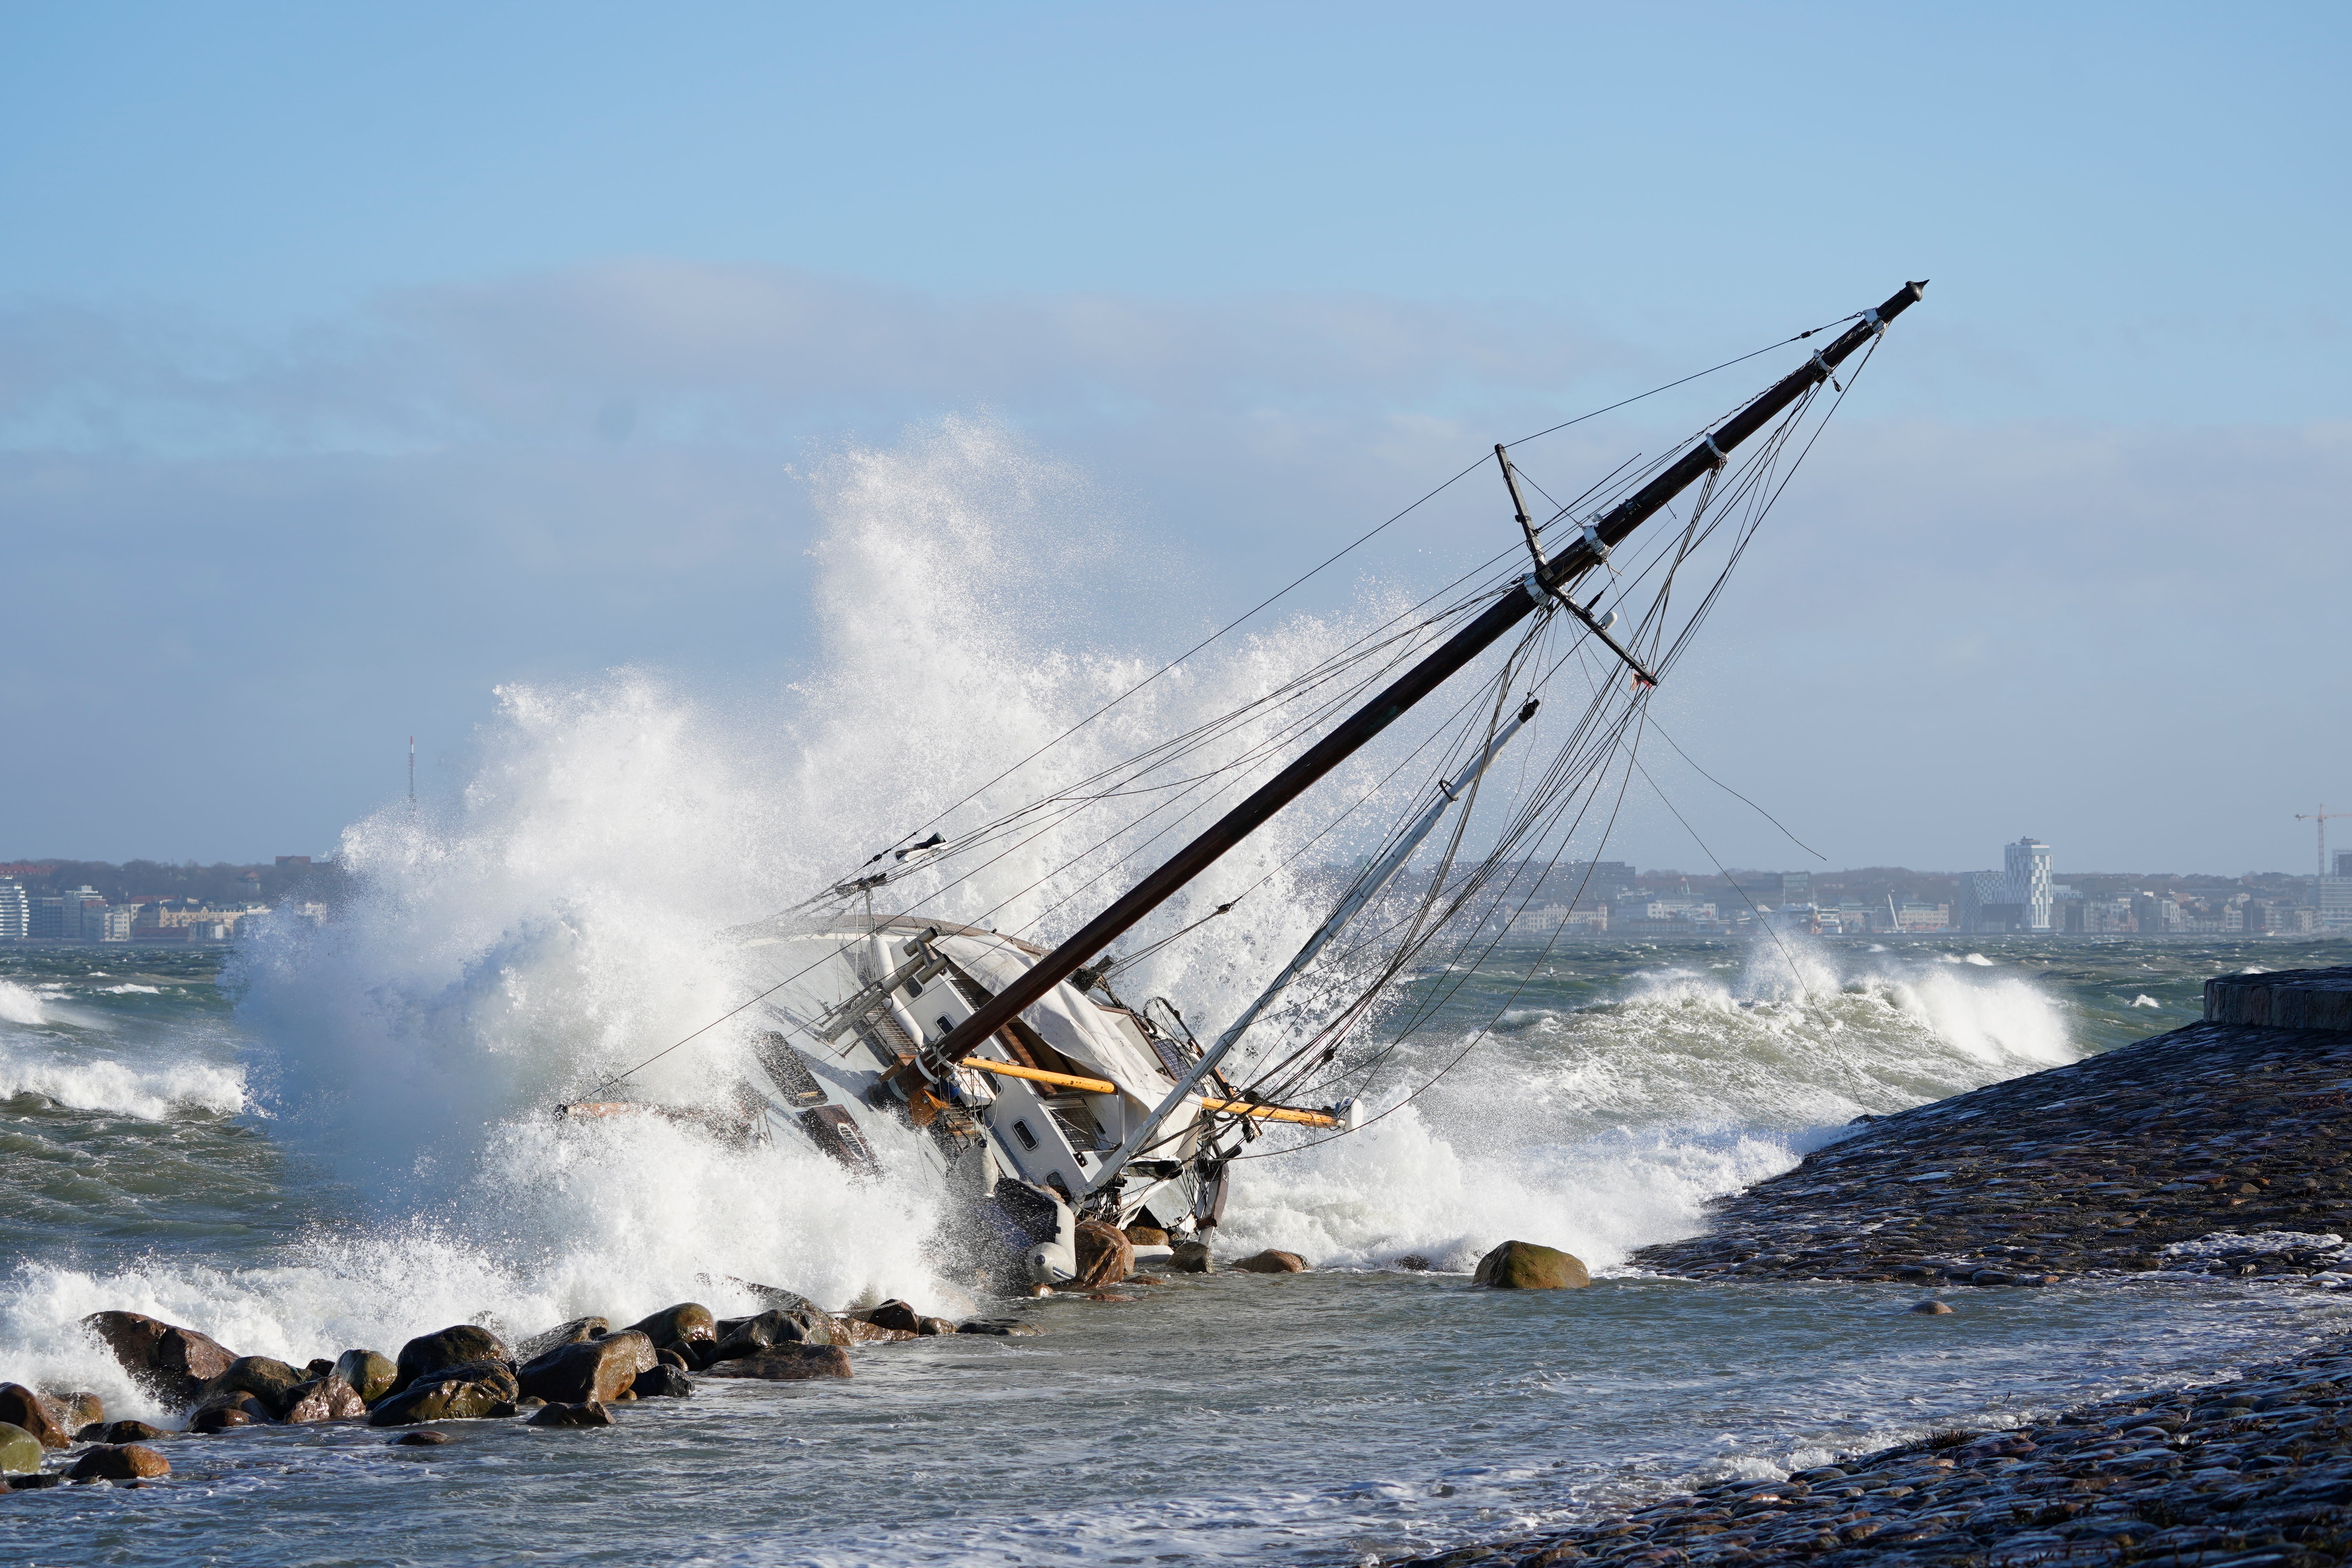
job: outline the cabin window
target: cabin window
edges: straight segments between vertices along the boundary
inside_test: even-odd
[[[1038,1146],[1038,1141],[1035,1135],[1024,1121],[1016,1120],[1013,1124],[1013,1131],[1024,1150],[1034,1151]]]
[[[910,976],[906,983],[905,989],[909,999],[918,998],[921,995],[924,989],[919,978]]]
[[[945,1016],[939,1016],[934,1022],[942,1037],[951,1032],[954,1026],[950,1018]]]

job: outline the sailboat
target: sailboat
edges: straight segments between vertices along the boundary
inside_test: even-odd
[[[1290,704],[1288,728],[1188,773],[1182,765],[1240,730],[1203,725],[1113,771],[958,832],[908,837],[789,911],[729,935],[752,1000],[737,1009],[744,1066],[734,1106],[714,1115],[751,1139],[802,1141],[856,1171],[919,1175],[943,1190],[954,1242],[991,1282],[1035,1289],[1105,1284],[1135,1252],[1203,1238],[1223,1216],[1235,1158],[1271,1133],[1303,1144],[1347,1135],[1363,1122],[1364,1085],[1387,1054],[1347,1050],[1443,931],[1491,929],[1496,906],[1532,898],[1613,777],[1631,783],[1650,694],[1721,588],[1720,575],[1677,624],[1673,584],[1710,538],[1734,563],[1826,417],[1893,321],[1924,295],[1911,281],[1876,306],[1785,342],[1832,334],[1765,390],[1645,468],[1628,465],[1570,503],[1531,511],[1512,444],[1492,453],[1518,530],[1503,566],[1461,595],[1297,679],[1252,707]],[[1204,1041],[1170,999],[1123,994],[1129,965],[1114,949],[1223,858],[1449,684],[1469,688],[1450,731],[1416,751],[1444,758],[1420,795],[1331,897],[1328,915],[1250,1003]],[[931,916],[901,888],[952,886],[957,856],[979,864],[1025,832],[1153,780],[1196,816],[1218,791],[1255,781],[1247,795],[1055,944]],[[1535,724],[1551,686],[1581,679],[1586,701],[1548,764],[1535,768],[1484,858],[1463,865],[1464,821],[1496,761]],[[1641,564],[1628,542],[1661,516],[1678,523]],[[1129,822],[1119,868],[1170,829]],[[1407,874],[1418,853],[1451,822],[1440,864]],[[606,1099],[565,1107],[573,1115],[608,1115],[633,1104]],[[1318,976],[1319,1016],[1296,1017],[1309,975]],[[1286,1007],[1278,1039],[1254,1039]],[[1318,972],[1338,942],[1349,963]],[[1334,688],[1355,698],[1335,720]],[[1152,943],[1181,939],[1209,915]]]

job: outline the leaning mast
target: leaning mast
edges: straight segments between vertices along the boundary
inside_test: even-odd
[[[1883,332],[1889,322],[1923,297],[1923,280],[1907,283],[1808,361],[1699,439],[1688,451],[1616,507],[1592,516],[1561,554],[1538,564],[1486,610],[1082,928],[916,1056],[914,1067],[921,1078],[934,1081],[1089,961],[1502,637],[1552,598],[1570,605],[1565,591],[1606,558],[1609,551],[1811,389],[1829,380],[1839,364]]]

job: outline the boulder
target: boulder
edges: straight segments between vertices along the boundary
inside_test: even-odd
[[[729,1330],[715,1345],[710,1346],[698,1364],[706,1367],[713,1361],[734,1359],[757,1353],[775,1344],[798,1343],[826,1345],[837,1342],[837,1321],[830,1314],[804,1301],[798,1308],[772,1308],[752,1318],[728,1320]]]
[[[865,1311],[840,1315],[858,1319],[877,1327],[911,1333],[919,1332],[921,1316],[905,1301],[893,1299]]]
[[[1110,1226],[1096,1221],[1085,1221],[1076,1226],[1076,1243],[1078,1271],[1067,1289],[1084,1291],[1095,1290],[1125,1279],[1134,1269],[1134,1246],[1126,1234]]]
[[[382,1426],[421,1424],[438,1420],[488,1418],[499,1414],[503,1405],[508,1415],[520,1394],[514,1373],[500,1361],[481,1361],[436,1369],[370,1408],[369,1425]]]
[[[310,1379],[287,1363],[267,1357],[250,1356],[238,1358],[201,1389],[197,1403],[200,1409],[232,1394],[250,1394],[260,1402],[270,1419],[280,1419],[299,1395],[295,1392]]]
[[[297,1397],[281,1416],[287,1424],[301,1424],[357,1418],[367,1414],[367,1403],[356,1389],[331,1370],[327,1374],[304,1384],[296,1391]]]
[[[849,1358],[844,1350],[836,1346],[781,1344],[753,1355],[715,1363],[706,1370],[706,1376],[784,1381],[826,1378],[846,1378],[852,1375]]]
[[[365,1403],[372,1404],[394,1391],[398,1382],[398,1371],[393,1361],[373,1351],[362,1349],[344,1351],[334,1365],[333,1373],[353,1388]]]
[[[520,1392],[554,1404],[599,1403],[611,1402],[628,1391],[635,1379],[652,1372],[659,1365],[652,1342],[644,1333],[631,1329],[604,1338],[562,1343],[523,1365],[517,1373]]]
[[[236,1357],[205,1334],[132,1312],[110,1310],[92,1314],[82,1320],[82,1326],[106,1344],[132,1379],[159,1399],[177,1407],[194,1404],[205,1384],[224,1372]]]
[[[1497,1246],[1479,1260],[1474,1276],[1475,1283],[1496,1289],[1578,1289],[1590,1285],[1590,1276],[1583,1263],[1568,1253],[1537,1244],[1510,1240]]]
[[[629,1392],[633,1397],[684,1397],[692,1394],[693,1384],[684,1371],[665,1363],[637,1375]]]
[[[1026,1337],[1044,1333],[1044,1330],[1036,1325],[1016,1320],[1003,1319],[976,1319],[959,1324],[955,1330],[957,1334],[995,1337]]]
[[[93,1423],[78,1429],[74,1434],[74,1441],[83,1443],[106,1442],[105,1434],[108,1428],[104,1423]]]
[[[305,1370],[310,1378],[322,1378],[334,1371],[336,1363],[323,1358],[313,1358],[306,1363]]]
[[[47,1449],[37,1437],[25,1428],[13,1423],[0,1422],[0,1473],[26,1474],[39,1472]]]
[[[63,1449],[72,1443],[71,1430],[61,1426],[49,1406],[31,1389],[16,1384],[0,1384],[0,1421],[29,1434],[47,1449]]]
[[[142,1421],[131,1419],[120,1419],[109,1425],[99,1440],[115,1446],[132,1443],[143,1443],[171,1436],[166,1431]]]
[[[268,1413],[252,1395],[240,1394],[225,1396],[236,1403],[209,1405],[199,1410],[192,1416],[186,1430],[202,1435],[215,1435],[232,1428],[268,1424]]]
[[[394,1392],[404,1390],[429,1373],[436,1373],[476,1362],[507,1362],[512,1359],[507,1346],[492,1331],[475,1324],[460,1324],[413,1339],[404,1345],[397,1358]]]
[[[59,1426],[69,1431],[78,1432],[82,1427],[94,1425],[103,1426],[107,1419],[102,1400],[99,1394],[86,1391],[58,1392],[45,1389],[39,1394]]]
[[[1196,1240],[1189,1240],[1173,1244],[1168,1265],[1177,1272],[1205,1273],[1212,1271],[1213,1266],[1210,1248],[1206,1243]]]
[[[1930,1299],[1918,1301],[1907,1309],[1908,1313],[1921,1315],[1952,1315],[1953,1310],[1948,1305],[1938,1300]]]
[[[603,1404],[593,1401],[574,1404],[554,1403],[546,1404],[533,1413],[526,1424],[544,1427],[570,1427],[609,1426],[614,1424],[612,1415]]]
[[[1166,1230],[1139,1223],[1125,1227],[1125,1234],[1132,1245],[1139,1247],[1156,1247],[1171,1245]]]
[[[887,1328],[856,1318],[836,1318],[835,1321],[835,1344],[840,1345],[892,1342],[912,1339],[918,1336],[913,1331]]]
[[[1241,1271],[1260,1274],[1286,1274],[1307,1271],[1307,1266],[1301,1256],[1290,1252],[1269,1248],[1235,1262],[1232,1267]]]
[[[453,1441],[447,1433],[436,1430],[422,1430],[406,1433],[394,1439],[386,1446],[413,1447],[438,1447]]]
[[[950,1336],[959,1331],[958,1325],[951,1321],[934,1317],[920,1318],[917,1331],[919,1335],[927,1337]]]
[[[656,1349],[717,1342],[716,1321],[709,1309],[699,1303],[686,1302],[667,1307],[628,1326],[630,1330],[645,1334]]]
[[[682,1372],[693,1370],[691,1365],[681,1352],[674,1349],[666,1349],[657,1352],[657,1362],[662,1365],[671,1367]]]
[[[111,1480],[118,1481],[157,1478],[169,1475],[171,1468],[168,1459],[152,1447],[135,1445],[99,1446],[87,1450],[66,1474],[68,1481]]]
[[[604,1337],[611,1331],[609,1321],[597,1315],[576,1319],[523,1340],[514,1347],[514,1358],[520,1363],[533,1360],[560,1346]]]

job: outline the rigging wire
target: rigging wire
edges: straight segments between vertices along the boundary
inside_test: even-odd
[[[948,808],[947,812],[935,815],[928,819],[936,821],[966,805],[1092,722],[1104,713],[1139,692],[1205,647],[1212,644],[1276,601],[1451,487],[1483,465],[1485,458],[1483,458],[1470,464],[1437,487],[1358,539],[1297,579],[1211,635],[1176,658],[1162,666],[1144,679],[1112,700],[998,774],[992,779],[969,793],[954,805]],[[601,1076],[601,1082],[614,1085],[633,1076],[672,1052],[695,1040],[712,1029],[742,1013],[769,996],[773,994],[775,992],[783,989],[785,985],[790,984],[793,981],[805,976],[840,952],[846,951],[845,946],[835,954],[823,955],[793,974],[769,986],[749,999],[649,1057],[618,1075],[610,1074]],[[1695,374],[1664,384],[1643,394],[1595,410],[1591,413],[1534,433],[1533,435],[1521,438],[1520,442],[1512,445],[1525,444],[1601,415],[1700,378],[1770,351],[1771,349],[1785,346],[1788,343],[1802,340],[1812,335],[1824,328],[1809,329],[1796,336],[1752,352],[1752,353],[1724,362],[1720,365],[1711,367],[1710,369]],[[1695,630],[1698,619],[1704,618],[1706,611],[1711,607],[1716,594],[1720,592],[1723,578],[1720,578],[1702,602],[1700,612],[1685,624],[1682,637],[1678,637],[1668,658],[1671,658],[1673,654],[1678,654],[1681,651],[1681,647],[1687,641],[1689,635]],[[1804,411],[1809,407],[1812,400],[1811,388],[1806,395],[1796,403],[1788,420],[1783,422],[1781,437],[1770,444],[1773,453],[1777,455],[1781,440],[1785,439],[1785,432],[1801,421]],[[1265,753],[1270,748],[1266,745],[1251,748],[1247,752],[1244,753],[1244,757],[1239,761],[1228,763],[1223,768],[1212,771],[1210,774],[1202,775],[1203,780],[1216,776],[1220,773],[1231,773],[1239,767],[1245,766],[1249,761]],[[1797,464],[1791,464],[1790,475],[1783,477],[1780,485],[1770,488],[1768,499],[1765,500],[1762,506],[1756,509],[1756,520],[1759,521],[1762,511],[1768,510],[1772,500],[1777,500],[1779,494],[1785,489],[1786,484],[1792,476]],[[919,900],[908,910],[903,911],[900,915],[892,917],[893,921],[906,918],[945,890],[943,888],[935,890],[921,900]],[[865,864],[871,865],[879,860],[895,847],[905,844],[914,837],[915,830],[904,835],[893,845],[872,858]],[[1082,799],[1070,803],[1066,795],[1049,798],[1057,798],[1069,805],[1072,810],[1083,809],[1087,805],[1096,804],[1099,798],[1108,798],[1108,796],[1096,797],[1096,799]],[[1838,398],[1839,403],[1843,401],[1843,395],[1855,380],[1857,380],[1862,367],[1857,367],[1853,376],[1848,378],[1848,384],[1839,388],[1840,397]],[[1442,615],[1434,618],[1433,622],[1423,622],[1419,629],[1425,631],[1433,624],[1442,624],[1448,616]],[[1108,773],[1119,773],[1119,772],[1129,772],[1133,777],[1132,765],[1135,760],[1130,758],[1130,764],[1107,770]],[[1654,651],[1659,635],[1663,633],[1663,620],[1657,620],[1657,629],[1650,640]],[[972,870],[968,870],[962,877],[959,877],[948,885],[950,888],[965,880],[978,869],[985,868],[974,868]],[[1812,443],[1810,439],[1801,451],[1797,460],[1801,464],[1804,456],[1809,455]],[[1739,542],[1739,552],[1743,552],[1748,537],[1752,537],[1752,525]],[[1457,898],[1448,910],[1447,918],[1459,910],[1463,901]],[[1357,658],[1343,660],[1343,667],[1347,663],[1358,662],[1358,659],[1370,654],[1369,648],[1359,654]],[[1164,752],[1164,748],[1154,748],[1143,754],[1147,758]],[[1297,722],[1283,728],[1294,734],[1301,727]],[[1456,578],[1456,584],[1479,572],[1475,567],[1471,573],[1465,574],[1463,578]],[[1277,692],[1289,689],[1296,689],[1297,682],[1286,683],[1285,688],[1277,689]],[[1036,807],[1024,808],[1024,811],[1015,814],[1015,816],[1030,815]],[[838,892],[851,885],[847,883],[837,884],[835,889],[830,890]],[[1543,616],[1539,618],[1539,626],[1541,621],[1549,619],[1549,606],[1546,606]],[[999,912],[1006,900],[1001,901],[990,913]],[[1162,765],[1169,759],[1163,754],[1159,763],[1150,765]],[[1337,672],[1335,669],[1327,674],[1322,679],[1328,680]],[[1499,559],[1511,553],[1510,552],[1505,551],[1500,555],[1490,560]],[[1061,816],[1055,819],[1056,821],[1067,819],[1068,813],[1064,813]],[[1661,663],[1654,662],[1652,668],[1657,669],[1663,668]],[[1695,510],[1692,524],[1696,526],[1698,515]],[[1209,727],[1213,729],[1226,728],[1227,726],[1214,724]],[[1383,643],[1394,643],[1395,638],[1381,639]],[[1096,847],[1097,848],[1111,841],[1106,839]],[[1454,839],[1456,846],[1459,840],[1459,830],[1457,830]],[[1864,365],[1866,365],[1870,355],[1865,353]],[[1065,869],[1075,862],[1064,862]],[[1131,831],[1134,825],[1130,825],[1127,829],[1123,829],[1122,833],[1126,831]],[[1819,429],[1814,432],[1813,439],[1818,439]],[[1001,859],[1001,856],[992,858],[989,864],[994,863],[995,859]],[[1728,564],[1723,576],[1728,577]],[[818,901],[817,899],[807,900],[810,904]],[[1874,342],[1870,346],[1874,353],[1876,344]],[[1129,857],[1122,857],[1121,863],[1132,855],[1132,850]],[[1262,700],[1271,700],[1274,694],[1269,694],[1269,698]],[[1261,704],[1253,704],[1248,707],[1254,709]],[[1402,653],[1395,656],[1400,660],[1403,656]],[[1106,775],[1097,773],[1097,781]],[[1035,835],[1024,842],[1034,841]],[[1556,522],[1559,519],[1557,516],[1549,521]],[[1832,411],[1834,412],[1836,404],[1832,403]],[[870,888],[872,884],[868,885],[868,896],[870,900]],[[1852,320],[1853,317],[1841,318],[1841,320]],[[1106,873],[1097,873],[1097,878],[1089,879],[1098,879],[1099,876]],[[1433,889],[1441,884],[1433,883]],[[1442,919],[1438,924],[1442,927],[1444,922]],[[1548,494],[1546,495],[1546,500],[1552,499]],[[1169,829],[1163,828],[1161,831],[1164,834]],[[1114,834],[1113,838],[1120,836],[1119,834]],[[1154,834],[1154,839],[1161,835]],[[1194,749],[1194,747],[1186,747],[1185,750]],[[1612,822],[1614,821],[1614,814],[1612,813]],[[826,895],[818,895],[819,900]],[[1712,479],[1710,479],[1710,489],[1712,488]],[[1560,515],[1565,515],[1565,508]],[[1192,787],[1197,787],[1198,780]],[[1084,858],[1084,854],[1082,854],[1078,858]],[[1537,885],[1541,885],[1539,878]],[[1478,882],[1483,887],[1483,879]],[[1321,684],[1322,680],[1313,684]],[[1173,754],[1181,754],[1181,751]],[[1712,526],[1707,531],[1712,532]],[[1223,789],[1216,793],[1223,794]],[[1053,824],[1048,824],[1048,828],[1053,826]],[[1733,558],[1736,563],[1737,555]],[[1655,654],[1653,654],[1654,660],[1655,659]],[[1188,816],[1192,815],[1192,813],[1185,814]],[[1529,897],[1532,897],[1532,890],[1530,891]],[[1092,853],[1093,851],[1087,851],[1086,853]],[[1194,808],[1197,811],[1200,806]],[[1007,850],[1005,853],[1010,853],[1011,851]],[[1033,888],[1037,884],[1032,884]],[[1602,481],[1605,484],[1607,479]]]

